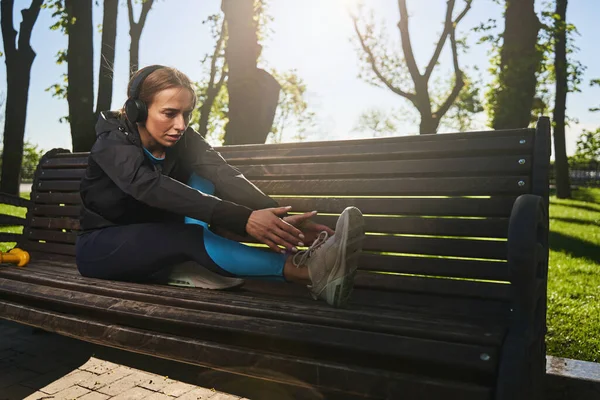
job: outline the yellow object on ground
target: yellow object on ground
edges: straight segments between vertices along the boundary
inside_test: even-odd
[[[22,267],[26,265],[29,261],[30,257],[29,253],[23,250],[15,248],[6,253],[0,252],[0,263],[15,263],[18,267]]]

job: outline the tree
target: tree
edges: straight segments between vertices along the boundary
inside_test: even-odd
[[[567,65],[567,34],[566,13],[568,0],[556,0],[555,23],[555,70],[556,80],[555,99],[553,115],[554,131],[555,166],[556,186],[556,194],[558,198],[571,198],[571,193],[569,175],[569,166],[566,152],[565,133],[565,125],[566,101],[568,88]]]
[[[104,0],[101,47],[100,64],[98,76],[98,89],[95,115],[97,119],[99,112],[111,109],[113,86],[113,75],[115,55],[116,34],[117,30],[118,0]]]
[[[258,33],[260,17],[259,13],[263,7],[262,0],[222,0],[222,7],[227,25],[228,37],[225,53],[226,60],[228,67],[228,82],[227,86],[229,97],[228,120],[224,141],[224,145],[237,144],[264,143],[272,127],[276,111],[280,89],[280,85],[273,76],[264,70],[257,67],[257,62],[261,52],[262,48],[258,41]]]
[[[594,131],[583,130],[577,142],[577,148],[576,153],[574,157],[577,162],[587,163],[593,161],[600,162],[600,127]]]
[[[13,20],[14,0],[2,0],[0,5],[1,17],[0,22],[3,38],[7,78],[7,91],[4,128],[4,150],[2,156],[2,169],[0,179],[0,191],[18,195],[20,182],[20,173],[23,155],[24,137],[31,68],[36,55],[30,44],[31,34],[44,0],[32,0],[30,7],[22,10],[22,19],[17,43],[17,33],[14,27]]]
[[[534,0],[506,0],[505,19],[505,24],[498,68],[497,81],[487,97],[490,103],[493,129],[501,129],[522,128],[529,125],[531,117],[531,112],[536,91],[536,73],[540,70],[541,58],[541,53],[538,48],[538,34],[541,24],[534,10]]]
[[[221,15],[217,14],[209,17],[206,22],[212,22],[212,34],[216,41],[215,48],[210,58],[209,77],[208,82],[200,87],[198,95],[200,106],[198,112],[199,112],[198,131],[201,135],[206,137],[209,131],[209,123],[210,115],[213,110],[216,100],[222,92],[227,76],[227,66],[224,52],[227,35],[227,26],[224,19]],[[202,62],[206,63],[208,56]]]
[[[89,151],[95,140],[94,128],[96,121],[94,109],[93,64],[93,38],[92,15],[92,0],[65,0],[65,10],[67,14],[69,23],[66,28],[68,36],[67,60],[68,66],[68,78],[67,99],[69,107],[69,118],[72,140],[73,152]]]
[[[23,151],[23,161],[21,166],[20,171],[21,180],[28,181],[33,181],[34,173],[44,152],[43,150],[39,149],[38,145],[35,145],[25,140]],[[0,148],[0,171],[2,168],[2,155],[3,151]]]
[[[353,15],[353,21],[361,52],[361,59],[368,74],[367,82],[377,85],[382,84],[396,94],[410,101],[420,114],[420,124],[419,133],[424,134],[436,133],[441,120],[448,111],[458,97],[465,84],[464,73],[459,67],[458,54],[458,46],[456,36],[456,27],[471,8],[472,0],[465,0],[465,7],[455,18],[453,16],[456,0],[448,0],[443,30],[439,38],[432,56],[423,73],[419,69],[414,56],[409,28],[409,17],[405,0],[398,0],[400,15],[399,28],[403,57],[391,52],[385,42],[385,35],[381,33],[377,34],[372,19],[363,27],[359,26],[362,18],[357,15]],[[451,89],[439,104],[433,104],[429,86],[431,77],[448,38],[450,39],[454,77]]]
[[[354,131],[368,134],[373,137],[388,136],[397,134],[397,121],[394,116],[383,110],[378,108],[372,108],[361,113],[353,130]]]
[[[139,44],[141,36],[146,20],[148,14],[153,4],[153,0],[142,0],[142,8],[138,22],[135,22],[133,12],[133,7],[132,0],[127,0],[129,22],[130,28],[129,32],[131,37],[130,48],[130,61],[129,65],[130,77],[139,69]]]
[[[590,86],[600,86],[600,79],[594,79],[590,81]],[[596,107],[593,107],[589,109],[589,111],[594,112],[600,111],[600,106]]]

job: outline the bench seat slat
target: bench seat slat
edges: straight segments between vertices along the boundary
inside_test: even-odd
[[[240,149],[232,152],[225,148],[218,149],[226,159],[233,164],[248,164],[255,160],[280,160],[284,163],[291,163],[295,161],[311,159],[316,162],[319,158],[326,157],[330,161],[337,161],[345,159],[380,159],[383,153],[387,159],[409,158],[446,158],[460,155],[469,156],[476,156],[500,154],[530,153],[533,145],[532,140],[528,140],[524,137],[497,137],[493,135],[486,138],[462,139],[449,141],[429,140],[422,140],[405,143],[383,143],[379,142],[366,145],[320,146],[316,142],[310,147],[271,148],[267,145],[259,149]],[[520,142],[525,139],[525,143]]]
[[[515,198],[510,196],[502,196],[486,198],[467,198],[461,197],[435,198],[431,197],[403,198],[399,197],[393,198],[349,198],[333,197],[328,198],[318,197],[280,197],[276,195],[272,197],[281,205],[291,205],[293,212],[305,212],[315,210],[321,213],[341,213],[347,206],[356,206],[365,214],[417,215],[422,216],[461,216],[484,217],[509,217]]]
[[[0,226],[23,226],[26,220],[23,218],[11,215],[8,215],[0,214]]]
[[[44,205],[37,204],[32,207],[32,214],[36,216],[57,217],[69,217],[78,218],[80,214],[81,207],[77,205],[76,206],[70,205],[61,206],[57,205]]]
[[[28,238],[32,240],[43,240],[49,242],[54,242],[70,244],[74,244],[77,236],[77,232],[65,232],[52,230],[30,229],[29,232]]]
[[[69,310],[73,313],[104,318],[134,328],[149,329],[163,333],[219,342],[234,334],[238,345],[255,347],[258,343],[264,349],[291,355],[306,356],[318,354],[322,358],[327,352],[329,357],[338,358],[339,351],[350,350],[366,355],[355,359],[372,364],[367,358],[386,360],[418,359],[430,363],[453,363],[455,368],[465,368],[491,374],[495,371],[496,349],[492,347],[437,341],[419,338],[352,330],[321,326],[312,326],[308,324],[208,311],[198,312],[178,307],[167,306],[96,294],[92,296],[86,293],[53,287],[44,286],[0,278],[0,292],[3,298],[9,300],[22,299],[35,306],[41,304],[55,311]],[[489,354],[492,362],[481,360],[480,354]]]
[[[413,160],[397,160],[362,162],[324,162],[293,164],[238,165],[238,169],[249,179],[266,179],[273,177],[303,179],[331,177],[337,176],[344,177],[359,177],[364,176],[375,177],[391,175],[396,176],[412,176],[416,177],[429,175],[442,176],[448,176],[453,175],[457,176],[486,175],[506,175],[528,173],[531,167],[531,157],[527,155],[514,155],[510,156],[461,158]]]
[[[462,319],[437,318],[435,322],[419,314],[389,310],[382,312],[366,309],[332,309],[320,303],[315,303],[309,299],[305,290],[292,300],[284,303],[268,301],[254,292],[254,297],[245,296],[240,299],[237,292],[220,292],[207,290],[187,289],[183,290],[169,286],[133,284],[126,282],[98,280],[82,277],[75,271],[58,267],[50,268],[37,264],[32,268],[34,272],[27,274],[16,268],[6,269],[0,272],[0,276],[21,281],[87,293],[95,293],[103,295],[176,307],[219,312],[230,314],[254,315],[260,317],[339,327],[349,327],[367,331],[393,333],[408,336],[415,335],[431,339],[491,345],[499,345],[503,339],[506,328],[500,324]],[[237,291],[244,292],[243,288]]]
[[[81,197],[78,189],[77,191],[69,193],[43,193],[37,192],[35,195],[34,200],[36,204],[47,204],[51,205],[70,204],[74,204],[78,205],[81,204]]]
[[[274,382],[297,386],[299,380],[305,384],[313,387],[320,391],[329,388],[339,388],[340,382],[345,389],[353,393],[384,397],[400,398],[404,396],[420,396],[425,392],[431,395],[430,399],[447,398],[460,398],[466,400],[492,400],[492,387],[482,385],[447,381],[418,376],[410,373],[394,373],[380,369],[350,368],[343,364],[319,361],[309,358],[291,357],[262,352],[258,349],[247,349],[180,337],[173,335],[152,333],[133,328],[128,328],[112,323],[71,315],[67,315],[26,305],[0,300],[0,313],[10,319],[68,336],[86,340],[95,343],[126,349],[140,353],[166,358],[175,358],[191,364],[213,367],[236,374],[269,379]]]

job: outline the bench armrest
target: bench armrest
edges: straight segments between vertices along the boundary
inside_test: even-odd
[[[512,292],[510,325],[501,352],[495,400],[537,400],[541,397],[545,368],[545,348],[544,337],[546,330],[546,297],[548,254],[548,209],[542,197],[529,194],[519,196],[512,207],[508,232],[508,266]]]
[[[518,197],[513,206],[509,222],[507,250],[509,274],[512,286],[512,299],[513,327],[522,332],[532,329],[538,301],[541,295],[545,297],[545,292],[547,277],[548,253],[548,220],[547,207],[540,196],[526,194]]]

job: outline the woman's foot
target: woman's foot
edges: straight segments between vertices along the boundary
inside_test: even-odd
[[[318,239],[314,242],[308,250],[297,253],[293,259],[294,265],[299,266],[306,265],[308,269],[308,274],[312,283],[308,287],[314,299],[322,299],[334,307],[345,307],[347,303],[354,285],[354,277],[356,273],[358,258],[362,249],[365,227],[363,216],[359,209],[352,207],[348,207],[341,214],[336,225],[335,234],[329,238],[327,232],[321,232]]]

